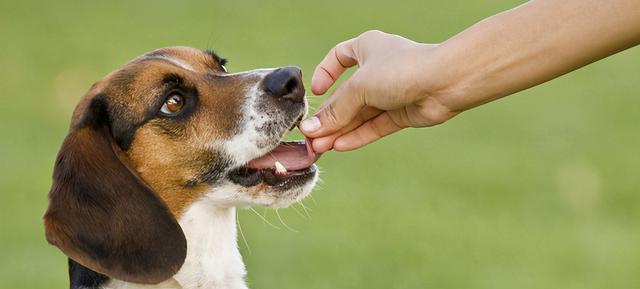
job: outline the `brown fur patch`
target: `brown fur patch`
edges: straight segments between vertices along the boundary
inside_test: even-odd
[[[132,161],[132,165],[142,179],[150,185],[167,204],[175,216],[180,216],[186,207],[201,196],[207,186],[203,184],[188,186],[188,181],[197,177],[204,167],[200,159],[206,159],[206,153],[197,149],[190,144],[187,136],[176,138],[167,138],[155,124],[150,123],[137,130],[135,140],[127,154]]]
[[[186,254],[186,240],[179,225],[164,203],[157,197],[155,193],[134,174],[121,159],[107,126],[104,100],[99,96],[91,101],[84,113],[80,114],[81,122],[73,127],[64,142],[58,155],[54,169],[53,183],[49,196],[49,207],[44,217],[47,240],[58,247],[67,255],[79,263],[97,272],[123,280],[139,283],[157,283],[170,277],[178,271],[184,261]]]
[[[91,90],[79,104],[74,115],[74,124],[79,119],[79,113],[91,97],[99,93],[107,97],[113,119],[114,133],[128,129],[133,131],[131,144],[125,152],[133,168],[140,176],[167,204],[175,216],[179,216],[187,206],[201,196],[206,186],[202,184],[189,183],[215,165],[217,154],[205,148],[211,142],[228,138],[232,136],[241,117],[240,108],[245,100],[246,90],[242,76],[227,76],[215,59],[208,54],[196,49],[185,47],[172,47],[158,50],[137,58],[112,73],[94,85]],[[189,117],[180,120],[148,118],[159,108],[152,105],[163,101],[167,87],[162,81],[168,75],[177,76],[197,94],[197,105]],[[193,71],[185,69],[168,61],[162,60],[166,58],[174,59],[193,67]]]

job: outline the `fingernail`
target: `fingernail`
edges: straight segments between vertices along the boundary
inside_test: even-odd
[[[305,120],[300,123],[300,129],[306,132],[313,132],[319,129],[321,125],[319,119],[315,116],[311,118]]]

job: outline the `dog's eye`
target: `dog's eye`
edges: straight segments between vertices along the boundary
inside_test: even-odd
[[[169,96],[161,108],[161,112],[170,115],[174,114],[180,111],[184,106],[184,98],[182,95],[176,94],[174,93]]]

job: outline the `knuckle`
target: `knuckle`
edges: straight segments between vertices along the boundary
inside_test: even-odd
[[[402,110],[397,111],[399,112],[397,113],[393,113],[389,115],[389,121],[390,119],[392,125],[400,129],[408,127],[411,122],[410,117],[406,108]]]
[[[434,126],[439,125],[445,122],[447,119],[441,116],[436,116],[432,118],[430,118],[428,119],[430,123],[431,126]]]
[[[358,39],[362,41],[366,41],[372,39],[380,37],[380,36],[385,34],[385,33],[379,30],[370,30],[364,32],[358,36]]]
[[[385,33],[381,31],[376,29],[372,29],[374,30],[369,30],[362,33],[361,36],[366,37],[372,36],[376,36],[384,34]]]
[[[344,125],[342,119],[338,115],[337,111],[335,107],[335,104],[329,104],[324,110],[325,120],[329,126],[333,127],[337,126],[341,126]]]
[[[364,83],[363,82],[357,75],[353,75],[344,83],[345,89],[345,90],[350,92],[353,93],[358,91],[362,88]]]
[[[425,126],[433,126],[441,124],[448,120],[452,116],[448,110],[442,109],[442,107],[425,106],[420,111]]]
[[[373,132],[376,137],[380,137],[384,136],[384,133],[379,124],[374,121],[370,123],[370,127],[372,132]]]
[[[344,42],[341,42],[335,45],[333,48],[334,51],[330,51],[329,53],[331,53],[335,51],[336,52],[341,52],[347,41],[342,41]]]
[[[352,77],[347,85],[347,89],[353,98],[354,103],[357,105],[362,105],[367,106],[367,83],[359,77]]]

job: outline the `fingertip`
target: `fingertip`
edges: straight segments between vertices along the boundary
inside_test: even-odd
[[[303,134],[304,134],[309,137],[313,137],[311,134],[315,132],[319,129],[320,129],[321,125],[319,118],[315,116],[311,117],[311,118],[304,120],[300,123],[299,128]]]
[[[311,78],[311,92],[316,95],[320,95],[325,93],[333,83],[333,79],[327,74],[328,73],[318,66],[314,72]]]
[[[319,96],[323,94],[324,94],[325,91],[323,90],[314,83],[312,83],[311,90],[311,91],[315,96]]]
[[[312,80],[311,85],[311,93],[312,91],[314,95],[321,95],[325,93],[333,83],[332,79],[328,81],[326,77],[319,77],[318,79]]]
[[[314,139],[314,142],[323,137],[328,136],[336,130],[326,121],[326,116],[324,116],[322,110],[314,116],[302,121],[298,126],[300,130],[306,137]]]

